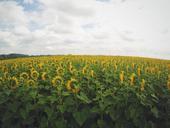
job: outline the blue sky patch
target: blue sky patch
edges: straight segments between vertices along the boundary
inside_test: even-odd
[[[39,11],[40,9],[40,4],[37,0],[33,0],[33,3],[24,3],[24,0],[16,0],[16,2],[24,8],[24,11]]]

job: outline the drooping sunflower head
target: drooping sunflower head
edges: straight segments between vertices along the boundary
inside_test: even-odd
[[[135,63],[132,63],[132,69],[136,68],[135,67]]]
[[[29,80],[29,75],[25,72],[24,72],[20,74],[20,78],[23,78],[27,80],[28,78]]]
[[[0,86],[3,82],[3,79],[4,78],[0,77]]]
[[[133,74],[130,76],[130,81],[131,85],[134,85],[135,75],[135,73],[131,73]]]
[[[39,73],[36,71],[32,71],[31,73],[31,77],[35,80],[37,80],[39,76]]]
[[[52,84],[53,86],[62,85],[63,83],[63,79],[59,76],[57,76],[52,79]]]
[[[140,90],[143,91],[144,91],[145,84],[145,80],[143,79],[142,78]]]
[[[41,76],[41,79],[44,80],[48,79],[49,76],[48,75],[46,72],[43,72]]]
[[[80,90],[80,89],[77,85],[77,80],[73,78],[72,77],[70,81],[69,79],[66,86],[67,90],[68,90],[74,93],[78,93]]]
[[[68,65],[68,69],[72,68],[72,62],[69,62]]]
[[[39,69],[42,69],[43,67],[43,63],[39,63],[38,66]]]
[[[17,78],[16,77],[12,77],[11,79],[10,77],[10,84],[12,88],[16,88],[17,87],[19,83]]]
[[[92,78],[93,76],[94,78],[94,70],[91,70],[90,74]]]
[[[57,75],[62,75],[63,73],[63,68],[62,67],[58,67],[56,71]]]
[[[84,66],[82,70],[82,73],[83,75],[87,73],[87,66]]]
[[[34,80],[28,80],[27,82],[27,86],[33,86],[33,88],[36,84]]]
[[[138,77],[140,77],[141,73],[141,69],[139,68],[137,69]]]
[[[120,79],[120,83],[123,83],[124,79],[124,71],[121,71],[120,76],[119,74]]]
[[[11,78],[10,77],[9,73],[7,72],[4,73],[4,78],[7,79]]]

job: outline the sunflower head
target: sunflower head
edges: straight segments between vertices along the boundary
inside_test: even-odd
[[[32,71],[31,73],[31,77],[35,80],[37,80],[39,76],[39,73],[36,71]]]
[[[44,80],[48,79],[48,74],[45,72],[43,72],[41,76],[41,79]]]
[[[130,81],[131,85],[134,85],[135,75],[135,73],[131,73],[133,74],[130,76]]]
[[[59,76],[55,76],[57,77],[54,77],[52,81],[52,85],[55,86],[63,84],[63,79]]]
[[[141,73],[141,69],[139,68],[137,69],[138,77],[140,77]]]
[[[169,91],[170,89],[170,79],[167,83],[167,87]]]
[[[38,66],[39,69],[42,69],[43,67],[43,63],[39,63]]]
[[[87,66],[84,66],[82,70],[82,73],[83,75],[86,74],[87,70]]]
[[[90,74],[92,78],[93,76],[94,78],[94,70],[91,70]]]
[[[56,71],[57,75],[62,75],[63,73],[63,68],[59,67],[58,67]]]
[[[68,90],[74,93],[78,93],[80,90],[77,85],[77,80],[73,78],[72,77],[70,81],[69,79],[66,86],[67,90]]]
[[[36,84],[34,80],[28,80],[27,82],[27,86],[35,86]]]
[[[29,80],[29,75],[25,72],[24,72],[20,74],[20,78],[23,78],[27,80],[28,78]]]
[[[3,79],[4,78],[0,77],[0,86],[3,82]]]
[[[124,79],[124,71],[121,71],[120,76],[119,74],[120,79],[120,83],[123,83]]]
[[[6,79],[10,78],[10,76],[8,72],[5,72],[4,75],[5,80]]]
[[[12,77],[10,80],[10,84],[12,88],[16,88],[17,87],[19,83],[17,78],[16,77]]]
[[[142,78],[141,86],[140,90],[143,91],[144,91],[145,84],[145,80],[143,79]]]
[[[117,70],[117,66],[118,65],[114,64],[114,69]]]
[[[136,68],[135,67],[135,63],[132,63],[132,69]]]

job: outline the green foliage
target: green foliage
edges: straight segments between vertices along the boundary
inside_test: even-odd
[[[170,62],[165,61],[136,58],[98,57],[71,57],[62,56],[64,57],[40,58],[32,58],[14,61],[2,61],[0,67],[0,90],[0,128],[78,128],[158,128],[162,127],[166,128],[170,128],[170,92],[166,86],[169,72],[167,66]],[[130,77],[132,73],[137,73],[137,68],[142,66],[142,72],[140,77],[135,75],[134,85],[131,85]],[[119,75],[121,71],[125,72],[123,84],[120,81]],[[32,70],[37,71],[38,75],[36,79],[31,78],[31,74]],[[54,83],[52,79],[59,75],[63,80]],[[154,66],[155,68],[155,73],[150,72],[152,71],[145,72],[145,68],[149,66],[151,71]],[[146,81],[144,90],[141,90],[141,82],[143,78]],[[23,79],[20,75],[25,71],[28,75],[28,79]],[[58,67],[62,68],[62,73],[56,72]],[[14,87],[11,80],[17,80]],[[43,72],[47,73],[48,77],[42,76]],[[134,61],[136,64],[133,69],[131,65]],[[85,66],[87,67],[85,72],[81,72]],[[113,67],[117,63],[118,68]],[[127,64],[131,68],[126,69]],[[90,74],[93,69],[94,75]],[[161,74],[156,74],[161,70]],[[40,64],[44,65],[42,68]]]

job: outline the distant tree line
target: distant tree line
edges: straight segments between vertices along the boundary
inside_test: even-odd
[[[20,54],[13,53],[11,54],[1,54],[0,57],[1,60],[6,59],[18,58],[23,57],[28,57],[30,55]]]

